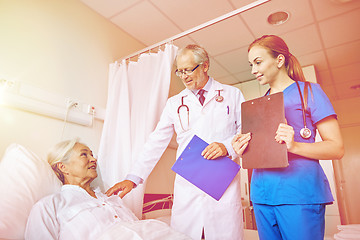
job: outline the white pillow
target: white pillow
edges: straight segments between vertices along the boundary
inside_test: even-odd
[[[45,196],[59,191],[62,185],[51,168],[47,161],[38,157],[33,153],[27,150],[23,146],[16,144],[12,144],[7,149],[0,163],[0,239],[24,239],[24,233],[28,216],[31,209],[35,202]]]

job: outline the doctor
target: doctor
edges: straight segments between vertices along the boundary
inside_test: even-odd
[[[240,130],[241,116],[241,103],[245,100],[240,90],[234,87],[222,84],[208,76],[209,64],[209,58],[206,50],[197,45],[189,45],[179,50],[176,59],[177,68],[176,75],[181,78],[186,88],[178,94],[168,99],[156,129],[151,133],[144,147],[126,180],[116,184],[107,191],[107,195],[118,194],[121,198],[139,184],[143,183],[147,178],[167,147],[175,130],[177,136],[178,148],[176,158],[180,155],[195,134],[210,144],[203,150],[202,155],[207,159],[215,160],[221,156],[228,156],[238,162],[238,156],[232,148],[231,141],[234,135]],[[234,240],[243,239],[243,229],[240,187],[240,178],[239,173],[234,179],[219,201],[215,200],[180,176],[176,175],[174,187],[174,201],[172,209],[171,227],[188,235],[193,239],[200,240],[204,234],[206,240]]]

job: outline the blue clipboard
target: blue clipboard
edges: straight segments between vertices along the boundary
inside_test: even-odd
[[[220,157],[214,160],[208,160],[201,156],[201,153],[209,144],[197,136],[195,134],[194,136],[179,157],[171,169],[178,174],[218,201],[222,196],[240,169],[240,165],[239,165],[227,157]]]

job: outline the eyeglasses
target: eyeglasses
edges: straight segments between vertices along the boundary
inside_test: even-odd
[[[201,64],[199,64],[191,70],[183,69],[185,70],[179,71],[178,68],[175,72],[175,74],[179,77],[183,77],[181,76],[186,75],[188,76],[192,74],[199,66]]]

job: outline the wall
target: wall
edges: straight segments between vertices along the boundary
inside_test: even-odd
[[[360,167],[360,97],[344,100],[340,100],[333,102],[334,108],[337,113],[341,131],[343,137],[345,149],[345,156],[339,161],[334,161],[335,176],[337,187],[337,196],[341,201],[339,205],[341,216],[341,224],[360,224],[360,208],[359,204],[360,200],[360,189],[359,187],[360,177],[359,173]]]
[[[15,0],[0,0],[0,79],[4,79],[29,84],[49,92],[75,98],[86,103],[105,108],[107,99],[108,65],[121,57],[144,48],[144,46],[80,2],[76,0],[33,0],[29,1]],[[0,156],[2,156],[7,146],[15,142],[23,145],[43,158],[48,149],[60,140],[63,127],[63,121],[54,119],[15,109],[0,106]],[[96,154],[100,139],[103,122],[96,120],[93,127],[86,127],[70,123],[66,125],[64,132],[64,139],[78,137],[92,148]]]

